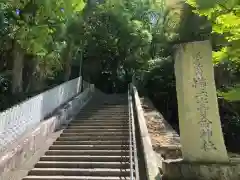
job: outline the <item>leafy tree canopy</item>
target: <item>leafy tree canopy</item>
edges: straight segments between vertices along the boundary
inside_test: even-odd
[[[240,31],[240,2],[237,0],[211,0],[207,1],[193,0],[188,0],[188,3],[195,8],[194,12],[199,15],[207,17],[211,23],[212,27],[212,33],[217,35],[216,46],[214,53],[214,62],[217,64],[222,63],[229,60],[235,63],[237,69],[240,69]]]

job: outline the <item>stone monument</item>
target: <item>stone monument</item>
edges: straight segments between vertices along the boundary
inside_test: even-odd
[[[182,148],[183,159],[192,162],[229,162],[228,157],[223,137],[221,126],[218,106],[217,99],[212,60],[212,49],[209,41],[199,41],[178,45],[175,54],[175,68],[176,84],[180,130],[180,136]]]

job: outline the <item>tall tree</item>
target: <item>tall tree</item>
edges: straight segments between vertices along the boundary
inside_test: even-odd
[[[44,0],[43,1],[29,0],[20,1],[1,1],[0,6],[1,15],[3,24],[2,29],[6,32],[7,36],[5,35],[3,39],[5,42],[12,43],[11,47],[13,54],[12,92],[13,94],[21,92],[23,90],[22,83],[23,58],[25,54],[30,54],[38,64],[33,65],[36,70],[36,74],[38,74],[37,68],[46,71],[45,65],[51,65],[47,61],[54,60],[58,56],[59,50],[54,48],[54,45],[59,44],[57,47],[63,47],[64,41],[61,37],[65,36],[63,34],[67,35],[66,30],[69,24],[68,22],[76,18],[74,17],[79,16],[84,6],[84,1],[71,0],[67,1],[61,0],[48,1]],[[65,43],[67,47],[72,47],[68,43]],[[47,73],[43,72],[39,76]]]
[[[214,0],[206,1],[192,0],[188,0],[188,3],[195,9],[194,11],[197,15],[205,17],[208,19],[212,26],[212,34],[215,35],[214,44],[215,42],[215,50],[213,55],[215,63],[218,64],[225,61],[231,61],[235,64],[237,69],[240,69],[240,60],[239,62],[240,56],[239,54],[240,50],[240,31],[239,33],[240,25],[240,2],[237,0],[222,0],[218,1]]]

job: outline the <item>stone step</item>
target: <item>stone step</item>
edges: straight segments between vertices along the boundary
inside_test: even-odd
[[[83,109],[91,110],[89,109],[94,110],[102,109],[100,110],[111,109],[126,109],[127,111],[126,105],[128,104],[127,100],[126,102],[120,102],[117,104],[115,103],[114,105],[110,104],[102,103],[94,102],[94,104],[91,104],[85,108]],[[102,101],[102,99],[98,100],[101,101]]]
[[[87,114],[91,114],[89,115],[93,114],[97,114],[95,113],[102,114],[111,114],[116,113],[120,115],[121,114],[128,114],[128,108],[127,110],[122,108],[118,108],[114,109],[112,108],[108,108],[106,109],[97,109],[99,110],[93,109],[87,109],[86,111],[86,109],[78,114],[78,115]]]
[[[126,169],[130,168],[130,163],[128,162],[85,162],[81,161],[77,162],[60,161],[39,161],[35,166],[35,168],[115,168]]]
[[[65,130],[60,136],[60,137],[73,136],[114,136],[112,135],[117,136],[129,136],[129,132],[107,132],[109,131],[101,132],[81,132],[81,130],[78,131],[80,132],[75,132],[71,130]]]
[[[99,119],[101,120],[95,119],[94,120],[88,119],[76,119],[70,122],[78,121],[83,122],[99,122],[103,123],[108,122],[128,122],[129,121],[128,117],[127,119]]]
[[[101,129],[96,127],[96,126],[91,128],[87,128],[80,126],[70,126],[65,129],[72,130],[70,129],[76,130],[80,130],[84,132],[90,132],[94,131],[93,132],[97,131],[102,132],[111,131],[109,132],[114,131],[118,132],[125,131],[129,131],[129,127],[119,127],[121,128],[117,127],[113,127],[109,129]]]
[[[97,126],[96,125],[98,126],[99,124],[101,126],[103,124],[107,126],[117,125],[121,125],[119,126],[123,125],[127,125],[130,123],[128,121],[122,122],[115,121],[113,122],[108,121],[110,122],[95,122],[91,121],[93,122],[83,121],[79,121],[79,125],[92,126],[93,125]],[[72,122],[71,124],[73,124]]]
[[[128,115],[128,111],[124,111],[120,109],[119,110],[115,109],[117,110],[113,110],[99,111],[89,110],[81,113],[78,115],[107,115],[108,117],[109,113],[111,116],[112,114],[121,115],[121,116],[123,115],[127,116],[125,115]]]
[[[74,155],[72,156],[79,155],[98,155],[102,156],[100,155],[117,156],[128,156],[129,154],[129,150],[87,150],[89,151],[83,150],[50,150],[46,151],[45,155]]]
[[[50,146],[49,150],[95,150],[93,149],[98,150],[114,150],[129,149],[129,145],[53,145],[51,146]]]
[[[129,124],[129,121],[127,120],[120,120],[122,121],[116,120],[80,120],[78,121],[72,122],[71,121],[69,125],[74,126],[81,126],[83,125],[88,126],[92,126],[96,124],[100,126],[111,126],[111,124],[116,125],[114,124],[118,125],[121,124],[119,125],[124,124]]]
[[[116,111],[125,112],[123,111],[128,112],[128,108],[126,108],[126,105],[122,105],[124,106],[117,106],[119,107],[115,106],[117,107],[111,106],[97,106],[97,107],[95,106],[84,108],[84,111],[81,112],[83,112],[87,111],[98,112],[102,112],[107,111],[105,112],[112,111]]]
[[[128,103],[126,101],[126,104],[119,104],[112,106],[114,105],[100,104],[95,103],[97,104],[90,104],[90,105],[85,107],[84,110],[103,110],[107,109],[105,110],[114,109],[121,109],[128,110],[128,108],[126,107]]]
[[[97,122],[101,123],[116,122],[124,122],[122,123],[127,122],[129,121],[128,117],[127,119],[92,119],[94,120],[88,119],[76,119],[70,122]]]
[[[96,106],[93,104],[92,104],[89,106],[85,106],[84,110],[93,110],[97,111],[112,110],[116,109],[119,110],[126,110],[127,112],[128,108],[126,107],[127,105],[127,101],[125,105],[121,105],[121,104],[113,106],[100,104],[95,104],[98,106]]]
[[[121,119],[123,118],[128,119],[129,115],[127,114],[121,114],[117,115],[114,113],[110,113],[106,114],[88,114],[90,115],[84,114],[79,115],[75,118],[77,119],[81,118],[82,120],[82,118],[91,119],[99,118],[101,117],[109,119]]]
[[[97,115],[104,116],[110,116],[114,115],[121,116],[128,116],[129,112],[124,112],[114,111],[108,110],[110,111],[101,112],[91,111],[87,111],[79,114],[77,117],[84,116],[89,116],[87,117],[95,116],[99,116]]]
[[[129,130],[129,128],[115,129],[97,129],[99,128],[91,129],[82,129],[81,126],[70,126],[72,127],[68,127],[68,128],[64,130],[70,130],[75,131],[79,132],[77,131],[86,132],[97,132],[95,131],[102,132],[107,132],[105,131],[110,132],[128,132]]]
[[[122,111],[126,110],[124,111],[128,111],[128,108],[126,108],[126,105],[116,106],[105,106],[100,105],[96,106],[89,106],[85,108],[84,107],[84,111],[81,112],[85,112],[85,110],[89,111],[97,111],[97,112],[113,110],[118,111],[118,110]]]
[[[110,141],[114,140],[112,141],[119,140],[129,140],[129,137],[127,136],[102,136],[98,137],[94,136],[69,136],[71,137],[67,136],[69,137],[61,137],[57,138],[57,141]]]
[[[128,145],[129,143],[129,141],[127,140],[123,141],[125,140],[121,141],[122,140],[114,141],[63,141],[59,140],[61,141],[56,141],[52,144],[55,145]]]
[[[130,180],[130,178],[126,176],[127,177],[121,176],[123,177],[115,177],[111,176],[113,177],[105,176],[28,176],[23,179],[24,180]]]
[[[70,162],[79,161],[88,161],[92,162],[96,161],[107,162],[124,162],[129,161],[129,156],[95,156],[85,155],[79,156],[81,155],[76,156],[72,155],[68,156],[69,155],[61,156],[62,155],[57,156],[51,155],[46,155],[48,156],[44,156],[40,157],[40,161],[66,161]]]
[[[104,113],[106,114],[115,112],[119,114],[129,113],[127,112],[130,110],[123,107],[119,107],[115,108],[110,107],[102,108],[102,110],[100,106],[99,109],[95,108],[93,108],[83,109],[85,110],[81,112],[78,114],[93,113]]]
[[[124,104],[119,104],[119,106],[116,105],[118,104],[113,105],[99,104],[89,106],[85,108],[84,109],[84,110],[91,111],[104,111],[109,110],[109,111],[113,110],[117,111],[118,110],[125,111],[123,110],[128,111],[128,108],[126,107],[128,103],[127,102]]]
[[[79,126],[78,130],[79,129],[90,129],[98,127],[100,129],[124,129],[122,128],[127,129],[128,127],[128,125],[124,126],[111,126],[103,125],[99,126],[101,125],[97,126],[93,126],[95,125],[90,126],[88,125],[89,126],[82,124],[78,124]],[[76,124],[71,124],[73,123],[69,124],[68,128],[73,126],[76,127]]]
[[[99,168],[88,169],[74,168],[70,169],[66,168],[35,168],[31,170],[30,170],[28,174],[29,175],[33,175],[54,176],[58,175],[63,176],[127,176],[130,174],[130,170],[128,169],[117,169]]]
[[[73,120],[73,122],[76,121],[80,121],[77,119],[83,119],[98,120],[103,120],[107,119],[112,120],[125,120],[129,119],[129,116],[128,115],[124,116],[120,115],[122,116],[117,116],[113,114],[111,115],[106,116],[108,115],[99,115],[87,116],[85,115],[77,116],[75,120]]]
[[[81,119],[85,117],[87,119],[89,119],[97,117],[104,117],[108,119],[111,119],[115,117],[115,119],[123,118],[128,119],[129,115],[128,113],[124,113],[123,115],[123,113],[119,114],[120,113],[116,113],[112,112],[114,113],[105,113],[107,114],[101,113],[93,113],[87,114],[85,113],[77,116],[76,119],[77,121],[77,119]]]
[[[100,176],[28,176],[23,179],[24,180],[130,180],[130,178],[126,176],[127,177],[121,176],[123,177],[120,177],[116,176],[118,177]]]

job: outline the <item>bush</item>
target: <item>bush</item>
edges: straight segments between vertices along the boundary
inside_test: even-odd
[[[146,73],[144,81],[145,86],[143,87],[148,91],[146,92],[156,107],[164,116],[173,127],[174,128],[179,132],[178,123],[178,110],[177,106],[176,87],[175,83],[174,66],[174,62],[172,58],[170,57],[166,57],[168,58],[159,58],[161,59],[154,68],[153,68],[147,73]]]

